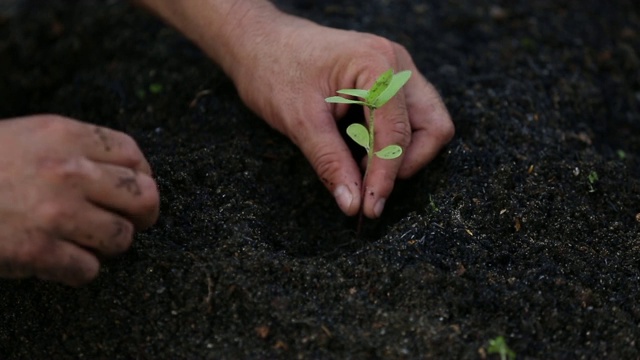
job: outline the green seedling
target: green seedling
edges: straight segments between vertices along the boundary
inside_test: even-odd
[[[370,110],[369,117],[368,128],[361,124],[351,124],[347,129],[347,133],[353,140],[367,151],[368,158],[372,159],[374,154],[380,158],[385,159],[394,159],[400,156],[403,150],[399,145],[389,145],[381,150],[373,152],[374,138],[375,110],[387,103],[406,83],[409,79],[411,75],[411,71],[404,71],[394,74],[393,69],[389,69],[379,77],[369,90],[359,89],[342,89],[337,91],[339,94],[361,98],[363,100],[355,100],[339,96],[328,97],[324,100],[329,103],[353,104],[367,106]]]
[[[488,354],[499,354],[501,360],[514,360],[516,357],[516,353],[510,349],[507,345],[505,340],[503,336],[499,336],[494,339],[489,340],[489,346],[487,350]]]
[[[378,151],[374,151],[374,142],[375,110],[381,107],[389,101],[404,86],[411,76],[411,71],[406,70],[394,74],[393,69],[389,69],[378,78],[369,90],[361,89],[342,89],[337,91],[338,94],[359,98],[360,100],[339,96],[326,97],[325,101],[329,103],[348,104],[362,105],[369,109],[369,114],[368,127],[358,123],[351,124],[346,131],[350,138],[365,149],[367,153],[367,164],[361,188],[362,195],[362,199],[364,199],[365,184],[367,176],[367,172],[372,162],[374,155],[382,159],[395,159],[402,155],[403,150],[401,146],[394,144],[390,144]],[[360,212],[360,220],[358,226],[358,232],[359,234],[362,222],[362,206]]]
[[[597,172],[595,171],[591,171],[588,175],[588,181],[590,189],[589,192],[594,192],[596,191],[594,187],[595,183],[598,182],[599,178]]]
[[[151,92],[153,94],[158,94],[162,92],[163,88],[162,84],[157,83],[153,83],[149,85],[149,92]]]
[[[439,212],[439,209],[432,198],[431,194],[430,196],[429,194],[429,199],[430,205],[431,207],[434,212]]]

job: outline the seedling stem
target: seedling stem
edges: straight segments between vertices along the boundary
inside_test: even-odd
[[[402,71],[394,74],[392,68],[379,76],[379,77],[369,90],[361,89],[341,89],[336,92],[343,95],[359,97],[364,100],[355,100],[339,96],[328,97],[324,100],[329,103],[354,104],[365,106],[369,109],[369,114],[368,127],[358,123],[351,124],[347,129],[347,133],[354,141],[365,149],[367,153],[367,163],[361,186],[361,204],[357,232],[358,236],[361,230],[363,219],[363,207],[366,194],[366,189],[365,185],[369,169],[372,164],[374,154],[381,159],[394,159],[402,155],[403,149],[399,145],[391,144],[378,151],[374,151],[375,141],[375,110],[387,103],[406,83],[409,79],[411,75],[411,71]]]

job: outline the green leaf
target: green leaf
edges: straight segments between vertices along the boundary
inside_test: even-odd
[[[396,95],[399,90],[403,87],[412,75],[411,71],[407,70],[398,73],[393,76],[385,90],[373,101],[371,103],[377,108],[381,107],[387,102],[394,96]]]
[[[509,348],[503,336],[499,336],[494,339],[489,340],[489,346],[487,350],[487,354],[499,354],[501,360],[505,360],[508,358],[512,360],[516,359],[516,353]]]
[[[368,153],[370,149],[370,145],[369,143],[370,139],[368,130],[364,125],[357,123],[349,125],[346,131],[350,138],[354,140],[358,144],[366,149]]]
[[[374,104],[379,95],[388,87],[393,77],[393,69],[389,69],[379,77],[368,92],[368,96],[366,99],[367,103]]]
[[[153,83],[149,85],[149,91],[153,94],[158,94],[162,92],[163,88],[162,84],[157,83]]]
[[[333,103],[350,104],[367,105],[365,102],[361,101],[348,99],[338,96],[332,96],[334,97],[329,97],[324,100],[328,103]]]
[[[384,159],[394,159],[400,156],[403,152],[402,147],[401,147],[397,145],[390,145],[376,152],[375,153],[377,157]]]
[[[337,91],[337,93],[345,95],[349,95],[362,98],[365,99],[367,98],[369,92],[367,90],[361,89],[342,89]]]

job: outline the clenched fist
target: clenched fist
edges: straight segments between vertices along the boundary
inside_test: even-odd
[[[132,138],[120,132],[54,115],[39,115],[0,121],[0,277],[20,278],[34,276],[75,286],[83,284],[95,278],[99,270],[99,257],[121,253],[130,246],[134,230],[148,227],[157,220],[159,209],[159,195],[148,163]]]

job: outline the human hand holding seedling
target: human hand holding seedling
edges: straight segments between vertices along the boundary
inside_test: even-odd
[[[361,211],[367,218],[379,218],[398,178],[408,178],[426,165],[453,136],[454,128],[450,117],[438,93],[417,69],[408,52],[401,46],[378,36],[323,27],[298,18],[288,17],[284,20],[269,19],[269,25],[277,29],[260,31],[267,37],[259,40],[243,39],[235,43],[249,44],[246,53],[238,48],[243,56],[233,56],[238,59],[253,58],[255,62],[231,63],[223,67],[233,79],[244,102],[271,125],[289,137],[303,152],[328,190],[333,194],[340,209],[350,217]],[[411,79],[386,104],[375,111],[375,131],[370,140],[375,144],[371,148],[378,151],[389,145],[396,145],[402,148],[402,156],[392,159],[382,159],[376,155],[370,159],[366,179],[339,131],[336,122],[346,115],[349,104],[326,103],[324,99],[345,88],[370,89],[380,74],[390,68],[411,70]]]
[[[426,165],[453,136],[453,124],[439,94],[417,69],[406,49],[398,44],[375,35],[329,28],[281,12],[270,2],[265,0],[211,1],[137,0],[155,11],[193,40],[221,66],[234,82],[243,101],[270,125],[290,138],[302,151],[343,212],[353,216],[361,209],[368,218],[379,217],[394,186],[396,178],[407,178]],[[410,70],[413,74],[410,81],[383,107],[376,111],[375,139],[370,137],[376,150],[394,144],[403,149],[403,156],[388,160],[373,156],[367,169],[366,197],[362,199],[363,174],[339,132],[335,122],[345,116],[349,104],[327,104],[323,100],[340,89],[351,88],[370,89],[378,76],[389,68]]]
[[[391,160],[400,157],[403,151],[402,147],[396,144],[387,145],[380,150],[374,152],[375,140],[375,110],[386,104],[404,86],[411,76],[411,71],[404,71],[394,74],[393,69],[389,69],[379,77],[369,90],[361,89],[342,89],[337,91],[339,94],[361,98],[363,100],[355,100],[339,96],[328,97],[324,100],[328,103],[347,104],[352,104],[363,105],[369,109],[368,120],[368,128],[361,124],[357,123],[349,125],[346,132],[354,141],[365,149],[367,153],[367,163],[363,179],[363,183],[367,182],[367,171],[370,167],[375,154],[378,158]],[[362,224],[362,207],[360,211],[361,216],[358,226],[358,234]],[[364,198],[364,193],[365,187],[363,185],[360,195]]]

